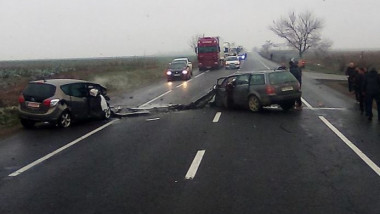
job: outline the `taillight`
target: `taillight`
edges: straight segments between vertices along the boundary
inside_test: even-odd
[[[267,85],[266,88],[266,93],[269,95],[275,95],[276,93],[275,92],[275,88],[273,86]]]
[[[23,95],[21,95],[18,97],[18,101],[20,104],[25,102],[25,99]]]
[[[53,107],[57,105],[59,101],[59,99],[46,99],[43,101],[43,105],[47,107]]]

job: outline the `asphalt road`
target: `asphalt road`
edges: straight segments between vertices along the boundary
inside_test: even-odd
[[[31,130],[25,130],[0,142],[0,213],[182,213],[292,213],[335,213],[380,214],[380,121],[368,121],[360,114],[355,101],[319,83],[317,75],[305,72],[303,76],[303,109],[284,112],[277,108],[269,108],[259,113],[251,113],[243,109],[228,110],[223,108],[209,107],[194,110],[165,112],[142,116],[117,119],[110,121],[93,121],[77,124],[67,130],[44,126]],[[187,83],[180,81],[171,83],[163,82],[114,99],[115,104],[121,103],[131,107],[152,107],[173,104],[188,104],[209,91],[218,77],[236,72],[236,70],[222,70],[199,73],[194,71],[194,78]],[[259,70],[277,67],[273,63],[261,58],[256,53],[250,53],[241,70]]]

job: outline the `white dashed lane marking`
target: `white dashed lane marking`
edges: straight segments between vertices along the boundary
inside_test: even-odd
[[[196,174],[203,157],[205,153],[205,150],[199,150],[196,155],[186,175],[185,174],[185,179],[189,180],[190,179],[194,179],[194,178]]]
[[[221,112],[217,112],[213,120],[213,123],[217,123],[219,121],[221,114]]]

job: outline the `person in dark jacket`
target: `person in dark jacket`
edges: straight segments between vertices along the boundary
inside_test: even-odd
[[[298,61],[293,61],[292,59],[289,63],[289,70],[298,81],[300,83],[300,87],[302,84],[302,74],[301,70],[298,66]],[[302,106],[302,102],[301,99],[297,99],[299,100],[296,100],[296,102],[299,107]]]
[[[345,73],[348,77],[348,88],[349,92],[353,91],[354,90],[353,85],[355,80],[354,79],[354,78],[356,74],[356,69],[353,62],[350,62],[348,67],[347,68]]]
[[[357,73],[355,77],[355,87],[356,99],[358,100],[360,108],[361,114],[365,113],[364,112],[364,104],[365,98],[363,89],[365,74],[365,68],[358,68],[357,71]]]
[[[368,120],[372,120],[373,115],[372,110],[372,106],[374,98],[375,99],[377,107],[378,117],[379,122],[380,120],[380,77],[376,69],[372,68],[365,77],[364,79],[363,88],[365,93],[366,101],[366,111],[368,118]]]

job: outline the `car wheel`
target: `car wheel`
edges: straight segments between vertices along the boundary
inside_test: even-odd
[[[68,111],[64,111],[60,116],[57,123],[59,127],[66,128],[70,126],[71,124],[71,116],[69,112]]]
[[[105,111],[104,109],[104,114],[103,119],[107,120],[108,119],[111,117],[111,109],[109,106]]]
[[[20,119],[20,121],[23,127],[27,129],[30,129],[34,127],[35,121],[33,121],[25,119]]]
[[[253,112],[257,112],[261,110],[261,105],[260,101],[257,96],[253,95],[251,95],[248,99],[248,106],[249,110]]]
[[[295,103],[295,101],[291,101],[289,102],[288,102],[280,104],[281,108],[285,111],[287,111],[294,107]]]

